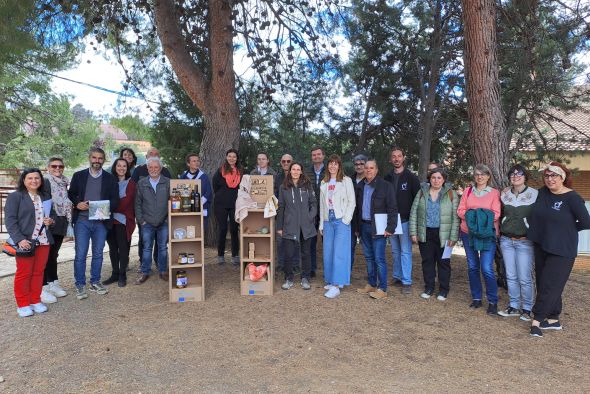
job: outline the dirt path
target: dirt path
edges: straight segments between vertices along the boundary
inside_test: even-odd
[[[450,298],[445,302],[419,299],[422,283],[419,257],[415,254],[413,295],[404,297],[397,288],[390,288],[393,297],[378,302],[346,289],[338,300],[324,299],[321,280],[313,280],[313,291],[303,291],[299,287],[287,292],[280,290],[278,282],[274,297],[250,298],[240,296],[237,269],[211,264],[206,267],[207,301],[200,303],[168,304],[165,283],[153,277],[143,286],[111,287],[108,296],[91,295],[87,300],[79,301],[71,295],[50,306],[49,313],[24,319],[16,317],[11,278],[0,279],[0,374],[5,380],[0,386],[1,393],[90,392],[140,392],[145,393],[192,392],[490,392],[588,392],[590,388],[590,364],[588,357],[590,338],[590,275],[574,273],[565,289],[563,332],[549,332],[541,339],[529,338],[527,324],[517,319],[485,316],[485,310],[470,311],[467,279],[464,259],[454,256]],[[353,289],[365,283],[364,263],[359,255],[353,275]],[[73,284],[71,263],[59,266],[62,283],[71,291]],[[507,296],[502,290],[500,306],[506,305]],[[111,271],[106,263],[103,278]]]

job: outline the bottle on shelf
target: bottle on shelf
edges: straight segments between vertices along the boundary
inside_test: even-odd
[[[199,187],[195,184],[193,199],[194,211],[197,212],[201,212],[200,199],[200,194],[198,188]]]
[[[177,189],[173,189],[172,192],[170,199],[171,203],[171,212],[172,212],[176,213],[181,211],[181,200],[179,195]]]
[[[191,206],[191,202],[190,195],[188,187],[185,186],[182,190],[181,195],[181,212],[190,212]]]

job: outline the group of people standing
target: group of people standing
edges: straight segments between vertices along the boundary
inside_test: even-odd
[[[445,301],[449,295],[451,274],[450,250],[460,238],[465,247],[473,310],[482,307],[483,293],[480,275],[484,278],[488,314],[532,320],[531,335],[542,336],[542,329],[560,330],[561,296],[577,255],[578,231],[590,228],[590,218],[581,197],[572,189],[571,173],[563,164],[552,162],[542,168],[544,185],[539,191],[527,185],[529,174],[526,168],[517,164],[506,174],[511,185],[500,192],[489,185],[491,171],[483,164],[474,167],[474,183],[458,195],[443,168],[435,163],[430,165],[427,180],[423,184],[406,166],[403,149],[393,148],[390,153],[391,172],[380,178],[377,162],[361,154],[354,157],[354,176],[345,176],[342,159],[332,154],[324,164],[324,149],[315,146],[311,151],[312,166],[307,169],[287,153],[280,158],[280,171],[273,171],[267,153],[258,153],[256,167],[250,174],[273,176],[278,204],[276,223],[279,268],[286,276],[282,288],[289,291],[294,285],[294,275],[300,271],[302,289],[309,290],[317,269],[317,235],[323,236],[323,269],[326,298],[338,297],[343,287],[349,285],[357,241],[362,244],[367,270],[367,284],[356,291],[378,300],[388,297],[388,269],[385,255],[387,239],[391,242],[393,286],[400,286],[402,294],[412,293],[412,243],[417,243],[421,254],[424,288],[420,296],[427,300],[435,294],[438,301]],[[131,237],[137,225],[139,232],[140,275],[134,283],[141,284],[148,280],[154,262],[162,280],[167,280],[168,205],[171,173],[163,166],[156,148],[147,151],[145,165],[137,166],[137,157],[131,148],[123,148],[109,171],[102,171],[106,153],[99,148],[91,148],[89,155],[89,168],[74,173],[71,182],[63,175],[64,160],[54,157],[49,159],[45,179],[37,168],[22,171],[16,192],[9,194],[5,208],[6,225],[13,242],[23,249],[38,245],[32,257],[16,257],[15,294],[18,315],[26,316],[47,311],[46,305],[67,294],[59,284],[57,273],[57,256],[65,235],[75,235],[74,273],[77,299],[88,298],[87,290],[101,295],[109,293],[106,285],[126,286]],[[235,220],[235,204],[243,171],[237,150],[231,148],[210,182],[195,153],[186,157],[187,169],[178,178],[201,180],[201,201],[205,222],[212,204],[218,227],[217,263],[225,264],[225,244],[228,228],[231,236],[231,263],[240,264],[238,226]],[[498,239],[502,252],[508,285],[509,305],[498,312],[498,289],[493,264]],[[108,201],[111,216],[102,221],[89,216],[90,201]],[[105,241],[109,244],[112,272],[109,278],[101,282],[102,257]],[[86,286],[86,258],[92,240],[92,251],[89,287]],[[533,285],[533,266],[536,280]]]

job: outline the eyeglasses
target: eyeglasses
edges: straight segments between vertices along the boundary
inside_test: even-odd
[[[516,171],[514,172],[509,174],[510,177],[519,177],[524,176],[524,173],[521,171]]]
[[[63,165],[51,165],[49,166],[53,169],[64,169],[65,166]]]
[[[545,174],[542,176],[546,179],[553,179],[559,177],[560,177],[560,175],[555,173],[548,173],[550,174]]]
[[[290,163],[293,161],[289,160],[281,160],[281,163]]]
[[[353,164],[356,166],[363,166],[366,164],[362,162],[358,162]]]

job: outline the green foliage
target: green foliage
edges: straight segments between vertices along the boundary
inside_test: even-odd
[[[84,122],[77,122],[70,111],[68,100],[64,97],[49,96],[44,98],[30,113],[25,123],[21,124],[12,137],[3,147],[3,153],[0,157],[0,167],[5,168],[21,167],[25,166],[44,167],[48,158],[52,156],[60,156],[64,158],[65,163],[68,168],[75,168],[84,162],[87,158],[88,149],[98,138],[97,126],[98,122],[91,119]]]
[[[136,115],[127,115],[120,118],[111,118],[109,123],[124,131],[130,140],[149,141],[151,137],[151,128],[149,125],[145,124],[143,120]]]

